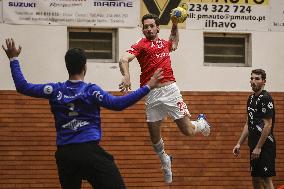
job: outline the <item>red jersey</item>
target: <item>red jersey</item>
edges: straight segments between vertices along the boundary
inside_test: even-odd
[[[158,40],[154,41],[146,39],[147,38],[143,38],[130,47],[132,48],[126,51],[134,55],[135,55],[140,65],[141,70],[140,81],[140,85],[142,86],[146,84],[150,79],[158,68],[162,68],[163,70],[163,75],[164,77],[161,81],[161,83],[169,81],[175,81],[172,68],[171,65],[170,55],[169,54],[172,47],[172,41],[168,41],[161,39],[158,38]]]

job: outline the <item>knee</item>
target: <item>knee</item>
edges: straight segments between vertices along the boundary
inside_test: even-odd
[[[254,188],[258,189],[259,188],[263,188],[264,184],[264,180],[260,177],[253,177],[252,180],[254,187]]]
[[[152,143],[155,144],[159,143],[159,142],[161,138],[160,136],[150,136],[151,140]]]

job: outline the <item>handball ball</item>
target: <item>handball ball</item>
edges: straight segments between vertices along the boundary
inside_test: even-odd
[[[178,7],[172,10],[171,15],[171,17],[175,17],[173,18],[177,19],[178,24],[179,23],[183,23],[186,20],[188,16],[186,6],[184,5],[180,6],[182,7]]]

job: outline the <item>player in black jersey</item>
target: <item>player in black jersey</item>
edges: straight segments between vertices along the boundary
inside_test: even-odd
[[[250,151],[250,163],[252,180],[254,189],[274,189],[272,180],[272,176],[276,176],[275,168],[276,148],[276,144],[273,132],[275,119],[275,115],[274,102],[271,96],[264,88],[266,81],[266,74],[264,70],[260,69],[252,70],[251,75],[250,81],[251,87],[254,93],[249,96],[247,103],[247,120],[237,144],[233,149],[233,154],[237,157],[240,153],[240,147],[248,136],[248,144]]]

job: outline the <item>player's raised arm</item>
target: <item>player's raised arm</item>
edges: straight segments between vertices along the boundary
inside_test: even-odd
[[[43,98],[49,98],[49,95],[53,92],[53,88],[52,84],[36,84],[28,83],[25,78],[21,70],[20,65],[18,58],[18,57],[22,49],[20,45],[17,49],[14,40],[11,38],[7,39],[6,40],[6,48],[3,44],[2,47],[6,53],[6,54],[10,61],[10,64],[11,72],[16,89],[19,93],[34,97]]]
[[[121,83],[119,85],[119,89],[124,92],[128,92],[128,90],[131,90],[131,85],[129,69],[129,62],[131,62],[135,57],[135,55],[128,52],[125,52],[125,53],[122,57],[119,62],[120,71],[123,76]]]
[[[171,11],[171,15],[170,15],[172,23],[172,27],[171,32],[169,39],[169,40],[173,42],[171,51],[173,51],[177,49],[179,40],[178,25],[178,23],[182,23],[186,20],[188,16],[187,12],[188,8],[186,4],[185,3],[178,7],[176,8]]]
[[[172,40],[172,46],[171,51],[175,51],[177,49],[179,40],[178,24],[177,19],[175,17],[171,17],[172,23],[171,33],[169,39],[171,42]]]

